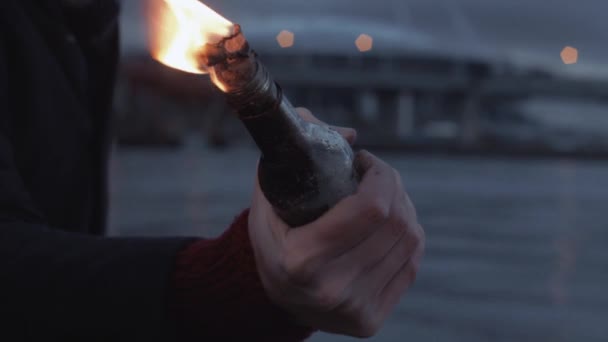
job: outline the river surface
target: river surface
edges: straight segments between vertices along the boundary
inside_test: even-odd
[[[608,337],[608,219],[608,163],[559,160],[523,160],[423,157],[377,152],[380,156],[400,171],[427,233],[427,252],[417,281],[400,303],[380,333],[369,341],[606,341]],[[251,147],[238,147],[226,150],[212,150],[195,141],[178,150],[146,149],[120,149],[115,152],[111,167],[112,177],[111,234],[118,235],[169,236],[178,235],[214,237],[226,228],[237,213],[248,206],[257,152]],[[309,340],[315,342],[356,340],[327,334],[317,334]]]

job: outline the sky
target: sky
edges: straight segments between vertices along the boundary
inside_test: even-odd
[[[567,75],[608,78],[608,20],[604,19],[608,11],[608,0],[378,0],[373,1],[349,0],[254,0],[208,0],[204,2],[232,21],[240,23],[252,44],[259,49],[279,49],[275,37],[282,30],[289,30],[295,34],[295,44],[291,49],[301,51],[359,53],[353,42],[362,32],[373,37],[374,45],[371,53],[390,54],[428,52],[451,55],[463,55],[499,61],[506,61],[524,66],[539,66]],[[144,51],[146,47],[144,16],[139,6],[140,0],[123,1],[122,32],[124,54]],[[579,54],[577,64],[565,65],[560,57],[561,50],[567,46],[575,47]]]

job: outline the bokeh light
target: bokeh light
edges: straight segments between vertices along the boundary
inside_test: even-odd
[[[294,45],[294,37],[295,37],[294,33],[286,30],[283,30],[278,34],[276,38],[279,45],[283,48],[288,48]]]
[[[362,52],[366,52],[371,50],[373,46],[373,38],[370,36],[366,34],[362,34],[356,39],[355,44],[358,50]]]
[[[561,52],[560,56],[564,64],[573,64],[577,63],[578,59],[578,50],[575,48],[570,46],[566,46]]]

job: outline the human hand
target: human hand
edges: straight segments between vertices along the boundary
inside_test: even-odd
[[[368,152],[358,152],[355,163],[362,177],[357,192],[345,198],[318,219],[309,224],[293,229],[289,227],[277,216],[261,190],[256,178],[254,194],[249,216],[249,232],[259,274],[267,294],[274,303],[293,315],[300,324],[328,332],[367,338],[376,333],[408,287],[413,283],[420,264],[424,249],[425,234],[417,219],[414,207],[403,188],[399,173],[384,162]],[[320,123],[309,111],[300,109],[299,113],[304,119]],[[344,129],[338,129],[350,142],[354,141],[354,132]]]

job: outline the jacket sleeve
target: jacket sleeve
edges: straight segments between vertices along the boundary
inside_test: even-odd
[[[83,340],[93,337],[109,341],[128,336],[136,340],[154,340],[173,331],[166,316],[167,308],[168,281],[172,273],[175,256],[184,243],[182,239],[120,238],[99,238],[59,232],[43,225],[14,220],[4,222],[0,224],[0,309],[2,321],[0,325],[16,330],[17,335],[39,340],[43,337],[52,341],[67,337]]]
[[[167,295],[177,253],[189,240],[180,239],[130,238],[103,238],[67,233],[49,226],[30,197],[16,162],[11,135],[16,134],[9,123],[18,113],[13,112],[7,89],[8,70],[4,53],[0,48],[0,326],[3,336],[17,336],[16,341],[71,340],[57,336],[72,337],[76,340],[120,340],[128,335],[135,340],[155,341],[172,329],[167,324]]]
[[[5,135],[0,135],[0,328],[14,330],[14,334],[5,336],[26,336],[34,340],[56,340],[51,337],[68,336],[81,340],[92,336],[106,340],[115,340],[119,337],[131,336],[136,340],[153,340],[172,330],[167,317],[167,295],[177,253],[189,240],[180,239],[128,238],[102,238],[63,232],[47,226],[32,206],[15,166],[11,161],[10,146]],[[5,116],[6,112],[2,111],[0,115]]]

